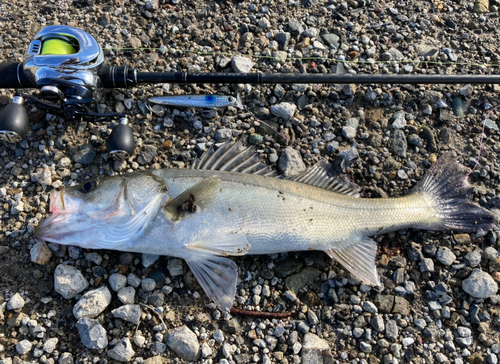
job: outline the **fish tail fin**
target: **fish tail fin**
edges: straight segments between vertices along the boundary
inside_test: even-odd
[[[465,173],[464,169],[451,154],[446,154],[437,161],[427,172],[414,188],[412,192],[424,194],[431,198],[438,212],[440,219],[438,223],[431,227],[425,226],[434,230],[451,230],[459,232],[473,232],[481,230],[486,231],[493,229],[498,226],[498,217],[492,212],[467,199],[467,195],[471,193],[472,188],[469,184],[467,180],[468,175]]]

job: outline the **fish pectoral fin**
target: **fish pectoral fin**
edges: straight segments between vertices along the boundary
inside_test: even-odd
[[[373,239],[366,237],[359,240],[349,241],[347,246],[337,249],[330,248],[324,251],[333,259],[334,259],[355,276],[367,284],[375,286],[379,286],[381,285],[375,264],[377,245]]]
[[[236,289],[238,273],[238,269],[236,263],[230,259],[203,252],[199,252],[192,254],[195,258],[191,257],[186,261],[191,270],[206,294],[211,299],[219,306],[222,311],[228,311],[233,305]]]
[[[250,245],[245,235],[240,235],[234,234],[228,236],[224,238],[218,238],[213,241],[201,241],[190,244],[187,245],[187,249],[221,256],[241,256],[247,254],[250,247]]]
[[[220,190],[221,182],[219,177],[212,176],[204,179],[195,185],[181,193],[180,195],[170,201],[165,205],[165,209],[170,213],[172,220],[177,221],[184,217],[189,216],[190,213],[198,212],[211,204]]]

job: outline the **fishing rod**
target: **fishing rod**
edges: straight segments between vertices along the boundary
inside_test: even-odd
[[[107,147],[109,154],[118,159],[128,159],[135,149],[135,143],[132,131],[128,124],[127,115],[113,112],[101,113],[92,111],[91,105],[94,101],[94,93],[101,88],[130,88],[141,84],[164,83],[189,84],[197,83],[250,84],[302,83],[313,84],[500,84],[500,75],[469,75],[421,74],[417,75],[383,74],[293,74],[267,73],[229,73],[141,72],[129,66],[106,66],[102,48],[91,35],[77,28],[59,25],[44,27],[34,37],[29,45],[24,62],[10,62],[0,64],[0,88],[35,88],[39,90],[38,96],[23,94],[18,91],[9,104],[4,107],[0,113],[0,139],[10,143],[20,142],[27,134],[29,129],[28,114],[23,104],[29,104],[67,120],[76,119],[98,121],[106,121],[119,120],[108,138]]]

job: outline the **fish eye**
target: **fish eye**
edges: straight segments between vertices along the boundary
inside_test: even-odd
[[[229,102],[234,102],[235,100],[235,98],[231,96],[229,96],[228,99]]]
[[[97,180],[93,179],[88,179],[81,184],[81,190],[86,193],[88,193],[94,190],[97,186]]]

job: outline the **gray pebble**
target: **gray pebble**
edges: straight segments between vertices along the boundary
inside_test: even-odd
[[[395,320],[388,320],[385,326],[385,337],[390,340],[395,340],[398,338],[399,332],[398,326]]]
[[[477,249],[473,251],[465,256],[465,258],[469,266],[474,267],[478,266],[480,264],[481,260],[481,251]]]
[[[130,361],[135,354],[130,341],[128,337],[119,341],[112,349],[107,351],[107,355],[111,358],[118,361],[122,362],[126,362]]]
[[[430,258],[423,258],[420,264],[420,271],[423,272],[434,272],[434,263],[432,259]]]
[[[299,151],[296,150],[291,147],[287,147],[281,154],[278,163],[278,168],[281,170],[285,177],[288,177],[302,172],[306,170],[306,167],[303,161]]]
[[[114,273],[109,277],[108,281],[110,286],[113,291],[117,292],[126,286],[127,282],[127,278],[123,275],[119,273]]]
[[[436,259],[442,264],[446,266],[448,266],[452,265],[456,258],[456,257],[449,248],[445,247],[440,247],[437,252],[436,255]]]
[[[127,277],[127,284],[135,288],[139,287],[139,286],[141,283],[141,279],[134,274],[132,273],[130,273]]]
[[[342,136],[350,140],[355,138],[356,136],[356,129],[350,126],[343,126],[342,129]]]
[[[331,352],[328,341],[317,336],[317,335],[310,333],[304,334],[301,356],[301,363],[320,363],[335,362]],[[293,345],[300,344],[298,342]]]
[[[153,265],[160,257],[159,255],[155,254],[142,254],[142,259],[141,259],[143,267],[147,268]]]
[[[183,263],[181,259],[170,259],[167,264],[167,268],[169,272],[169,274],[173,277],[179,276],[184,274],[184,267]]]
[[[220,343],[224,342],[225,338],[223,333],[222,330],[219,329],[214,332],[213,337],[216,342]]]
[[[66,299],[71,299],[84,290],[88,287],[89,283],[83,276],[79,270],[72,266],[61,264],[56,267],[54,274],[54,287],[55,291],[62,295]]]
[[[388,143],[388,148],[391,153],[396,156],[402,157],[406,157],[407,145],[406,137],[405,136],[403,131],[401,130],[394,130],[391,134]]]
[[[73,364],[74,362],[73,356],[72,354],[68,352],[65,352],[60,355],[58,360],[58,364]]]
[[[231,64],[234,72],[239,73],[249,73],[252,68],[254,64],[252,60],[250,58],[241,56],[235,56],[232,58],[232,62]]]
[[[141,287],[144,292],[150,292],[154,290],[156,286],[156,282],[154,279],[150,278],[144,278],[141,283]]]
[[[97,153],[96,152],[93,148],[91,144],[87,144],[83,146],[72,156],[74,162],[79,163],[85,165],[92,163]]]
[[[76,324],[82,343],[84,346],[90,349],[103,349],[107,347],[108,343],[107,333],[103,326],[96,319],[84,318],[80,318]]]
[[[492,296],[496,294],[498,290],[498,285],[489,274],[478,269],[474,269],[470,276],[462,282],[462,288],[465,292],[473,297],[478,298],[487,298]]]
[[[7,309],[10,310],[16,310],[21,308],[24,307],[25,301],[19,293],[15,293],[9,300],[7,304]]]
[[[483,253],[483,257],[488,260],[494,260],[498,257],[498,253],[497,249],[494,248],[490,246],[490,247],[485,248],[484,252]]]
[[[43,351],[44,351],[50,354],[51,353],[54,351],[59,340],[57,339],[59,338],[48,338],[43,345]]]
[[[290,120],[294,115],[297,108],[298,107],[294,104],[289,102],[281,102],[283,103],[276,104],[271,106],[270,110],[272,114],[285,120]]]
[[[142,311],[139,305],[129,304],[125,305],[111,311],[112,315],[116,318],[120,318],[121,319],[132,323],[136,325],[140,324],[140,320],[142,313]]]
[[[132,287],[125,287],[120,289],[117,293],[117,297],[122,303],[127,304],[133,304],[135,301],[135,289]]]
[[[104,286],[97,289],[89,291],[83,295],[80,299],[75,305],[73,309],[73,315],[78,319],[85,317],[94,318],[104,311],[111,302],[112,297],[108,287]]]
[[[356,147],[352,146],[352,147],[345,149],[344,149],[338,153],[338,156],[344,158],[347,166],[349,166],[355,160],[360,156]]]
[[[181,359],[189,361],[194,361],[198,359],[201,353],[200,346],[197,339],[196,334],[184,325],[185,326],[168,331],[165,335],[165,342],[171,350],[173,350]]]
[[[19,355],[23,355],[28,353],[31,351],[32,347],[32,345],[30,341],[25,339],[26,340],[19,341],[16,345],[16,350]]]
[[[222,128],[224,129],[218,129],[215,134],[214,139],[215,137],[215,140],[219,141],[219,142],[227,140],[231,138],[233,134],[232,130],[227,128]]]

